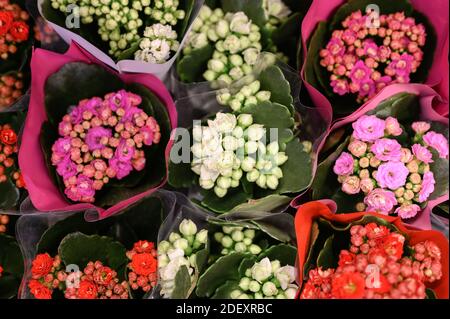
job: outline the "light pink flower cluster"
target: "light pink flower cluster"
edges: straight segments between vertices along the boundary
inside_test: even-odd
[[[435,151],[438,157],[447,159],[449,146],[446,136],[430,130],[431,126],[426,122],[416,122],[411,125],[414,135],[411,141],[412,147],[402,146],[395,138],[405,133],[396,118],[390,117],[384,120],[372,115],[364,115],[352,124],[353,130],[352,137],[346,150],[336,160],[333,170],[342,186],[342,191],[348,195],[365,194],[363,203],[359,203],[356,208],[361,211],[369,211],[384,214],[396,214],[404,219],[411,218],[417,215],[430,196],[434,191],[435,180],[434,175],[430,168],[430,164],[434,162],[432,151]]]
[[[411,74],[415,73],[422,62],[424,53],[421,48],[426,44],[426,31],[424,26],[416,23],[414,18],[408,17],[402,12],[386,15],[380,15],[378,21],[373,21],[369,15],[364,15],[359,11],[355,11],[342,22],[343,29],[333,31],[332,36],[325,49],[321,50],[320,55],[321,59],[320,64],[332,73],[330,77],[330,84],[334,92],[340,95],[351,94],[357,94],[357,102],[363,102],[372,97],[384,87],[392,83],[409,83]]]
[[[325,270],[320,268],[312,269],[300,297],[302,299],[424,299],[426,295],[426,284],[435,282],[443,277],[440,248],[432,241],[419,242],[408,250],[405,249],[405,237],[399,233],[391,232],[387,227],[378,225],[374,223],[370,223],[364,226],[358,225],[350,227],[350,246],[348,250],[341,250],[339,254],[339,260],[337,269],[330,268]],[[412,251],[411,256],[405,256],[404,251]]]
[[[65,194],[71,201],[91,203],[95,201],[95,193],[100,190],[113,178],[120,180],[128,176],[133,170],[140,171],[144,169],[146,162],[143,147],[159,143],[161,137],[160,128],[155,119],[144,112],[139,106],[142,100],[140,96],[123,90],[108,94],[103,98],[95,97],[81,101],[70,113],[64,116],[62,121],[59,125],[59,138],[52,147],[52,163],[56,168],[58,174],[63,178],[65,187]]]

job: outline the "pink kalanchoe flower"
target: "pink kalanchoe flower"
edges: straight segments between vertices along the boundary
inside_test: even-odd
[[[423,121],[419,121],[417,122],[413,122],[411,126],[414,131],[415,132],[421,135],[427,132],[431,127],[432,126],[428,123]]]
[[[371,70],[371,69],[367,67],[363,61],[359,60],[354,65],[350,73],[350,78],[352,82],[356,84],[360,84],[362,83],[370,80]]]
[[[449,154],[449,145],[446,137],[443,135],[439,133],[433,132],[435,131],[431,131],[426,133],[423,137],[423,142],[424,140],[425,144],[436,150],[439,154],[440,159],[441,158],[447,158]]]
[[[384,137],[385,125],[385,121],[376,117],[372,115],[368,116],[369,115],[363,115],[356,121],[352,124],[353,130],[353,137],[357,139],[361,140],[365,142],[373,142],[380,138]]]
[[[65,180],[73,176],[76,176],[77,172],[77,165],[71,160],[69,156],[65,156],[57,165],[57,173]]]
[[[364,55],[373,58],[377,58],[378,56],[378,47],[375,42],[371,39],[367,40],[365,40],[363,44]]]
[[[388,65],[387,69],[392,69],[397,77],[401,77],[409,80],[409,76],[412,70],[412,64],[414,60],[413,56],[407,53],[403,53],[399,58],[393,59],[389,65]]]
[[[412,152],[417,159],[427,164],[432,163],[433,163],[432,157],[432,153],[425,147],[419,144],[414,144],[412,147]]]
[[[397,119],[393,117],[389,117],[385,120],[386,128],[386,133],[393,136],[400,136],[403,132],[403,131]]]
[[[407,219],[415,217],[420,210],[421,209],[420,206],[419,206],[415,204],[410,204],[412,205],[403,205],[397,208],[394,213],[396,214],[403,219]]]
[[[116,177],[119,181],[129,175],[133,168],[131,162],[132,161],[120,161],[118,158],[114,157],[113,158],[109,160],[109,165],[116,173]]]
[[[379,186],[383,188],[388,188],[394,191],[401,187],[405,185],[408,174],[409,176],[409,171],[407,167],[401,162],[388,162],[380,165],[377,172],[376,176],[376,180]]]
[[[130,162],[135,154],[135,150],[133,146],[128,145],[126,140],[122,138],[115,152],[115,158],[122,162]]]
[[[435,187],[435,180],[433,172],[429,171],[430,172],[427,172],[423,175],[421,188],[419,194],[419,202],[421,203],[425,202],[434,191]]]
[[[61,157],[63,157],[68,154],[70,153],[71,147],[71,139],[70,137],[67,137],[63,138],[59,138],[52,147],[52,152],[56,154]]]
[[[125,110],[131,106],[131,102],[126,91],[122,90],[118,91],[120,92],[112,93],[108,94],[105,98],[108,102],[108,104],[111,108],[114,112],[115,111],[119,108],[123,108]]]
[[[349,144],[348,149],[354,157],[360,157],[364,155],[366,153],[367,149],[367,144],[361,141],[357,140],[354,140]]]
[[[361,191],[362,191],[366,194],[370,193],[373,190],[374,186],[374,182],[369,178],[365,178],[360,181],[360,185]]]
[[[382,138],[375,141],[375,142],[371,147],[371,152],[373,152],[376,158],[382,161],[396,161],[394,162],[400,161],[402,156],[401,149],[401,145],[395,140],[386,138]]]
[[[347,80],[343,79],[339,79],[337,80],[331,81],[331,84],[330,84],[333,89],[333,92],[339,95],[344,95],[348,93],[349,93],[349,86]]]
[[[335,174],[343,176],[352,174],[354,169],[354,160],[351,154],[347,153],[348,152],[343,152],[336,161],[333,170]]]
[[[100,141],[105,137],[108,138],[112,137],[112,131],[103,127],[94,127],[96,128],[92,128],[87,132],[85,141],[91,151],[104,149],[105,145]]]
[[[77,190],[78,194],[82,197],[90,198],[92,197],[93,198],[95,194],[95,191],[93,187],[93,180],[82,174],[77,177]]]
[[[367,206],[366,211],[371,212],[377,212],[381,214],[388,215],[393,209],[396,204],[397,206],[397,200],[394,193],[390,191],[378,188],[371,192],[364,198],[364,202]]]
[[[361,189],[360,186],[360,179],[356,176],[348,176],[344,181],[344,182],[342,185],[342,190],[344,193],[352,195],[357,194],[359,193]]]
[[[409,163],[412,159],[413,161],[413,155],[411,151],[407,148],[402,148],[401,151],[401,162],[405,163]]]
[[[125,110],[125,115],[122,117],[121,122],[122,123],[131,122],[136,114],[140,114],[144,112],[143,111],[137,107],[133,106],[131,106]]]
[[[336,56],[343,55],[345,52],[344,42],[340,39],[336,37],[333,37],[327,45],[326,49],[333,55]]]
[[[376,93],[376,84],[372,79],[368,79],[359,83],[360,87],[359,92],[359,97],[373,97]]]

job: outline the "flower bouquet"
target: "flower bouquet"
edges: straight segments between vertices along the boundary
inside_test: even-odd
[[[142,198],[164,184],[166,177],[166,156],[171,148],[170,132],[176,125],[176,112],[170,96],[162,83],[152,75],[117,75],[96,64],[92,64],[91,57],[83,53],[74,45],[65,56],[37,49],[32,60],[33,79],[31,99],[21,147],[22,154],[19,158],[32,202],[37,209],[43,211],[73,211],[92,208],[98,212],[101,218],[106,217]]]
[[[21,298],[54,299],[58,298],[75,299],[113,299],[148,298],[157,283],[157,238],[159,229],[165,217],[175,206],[175,197],[167,192],[158,192],[145,198],[108,219],[94,222],[86,222],[82,212],[76,212],[69,215],[60,213],[29,215],[25,215],[20,219],[17,229],[21,244],[27,256],[27,266],[21,289]]]
[[[432,89],[419,85],[393,85],[383,91],[374,99],[350,117],[338,122],[333,126],[329,141],[335,139],[334,146],[325,151],[325,158],[318,167],[316,178],[312,186],[312,199],[329,198],[337,202],[340,213],[356,211],[376,212],[386,215],[395,215],[408,222],[412,222],[418,227],[430,229],[429,214],[433,207],[448,198],[448,119],[438,116],[431,108],[431,97],[436,95]]]
[[[17,295],[23,273],[23,259],[21,251],[15,237],[15,225],[18,218],[16,215],[0,214],[0,299],[8,299],[15,298]]]
[[[25,185],[23,177],[18,165],[19,133],[26,115],[21,111],[15,112],[4,112],[0,113],[0,212],[5,211],[14,211],[18,210],[20,202],[26,197]]]
[[[180,109],[188,108],[200,109],[207,114],[203,121],[196,121],[190,131],[180,131],[171,155],[171,161],[169,169],[169,183],[176,188],[199,186],[201,195],[200,204],[217,213],[242,210],[255,209],[260,205],[267,211],[289,203],[292,194],[299,193],[308,187],[312,179],[314,142],[320,138],[322,120],[313,119],[315,111],[307,112],[293,97],[297,95],[295,81],[290,85],[289,79],[290,73],[280,66],[273,63],[273,59],[269,58],[271,63],[262,63],[257,73],[247,76],[228,88],[182,99],[177,102]],[[308,134],[307,116],[319,125]],[[218,113],[210,115],[212,110]],[[304,113],[310,114],[303,117]]]
[[[448,19],[444,16],[448,8],[448,2],[440,1],[432,6],[422,0],[382,1],[348,0],[324,1],[318,0],[314,2],[303,22],[302,31],[303,42],[307,49],[302,71],[303,78],[307,83],[308,90],[316,104],[324,104],[333,109],[334,115],[341,116],[354,112],[360,105],[374,97],[381,89],[390,84],[425,83],[434,86],[444,80],[440,71],[444,65],[448,65],[446,58],[448,51]],[[448,97],[448,93],[443,95]]]
[[[199,298],[238,298],[249,298],[256,292],[255,298],[275,296],[293,298],[298,288],[293,283],[296,277],[294,266],[296,249],[288,244],[295,242],[295,238],[292,215],[282,213],[246,213],[242,212],[225,214],[215,217],[188,202],[181,210],[181,214],[169,216],[161,228],[158,250],[159,283],[160,289],[158,296],[176,299]],[[251,273],[252,265],[255,270]]]
[[[69,44],[73,40],[87,50],[104,63],[119,71],[152,73],[161,77],[165,75],[174,62],[187,33],[203,1],[197,0],[80,0],[39,0],[39,10],[41,14],[49,23],[52,28]]]
[[[441,233],[434,231],[416,231],[402,224],[400,218],[373,213],[369,214],[356,213],[348,214],[333,214],[328,206],[319,202],[309,202],[300,207],[295,218],[299,257],[301,289],[300,299],[401,299],[448,298],[448,241]]]
[[[303,4],[298,1],[270,0],[228,0],[226,1],[206,1],[193,25],[182,55],[177,64],[177,73],[181,81],[190,83],[204,81],[228,84],[250,74],[259,54],[264,51],[277,53],[278,57],[295,66],[295,55],[299,41],[298,37],[303,9]]]

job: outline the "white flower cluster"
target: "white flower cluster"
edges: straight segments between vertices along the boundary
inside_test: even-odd
[[[158,259],[159,283],[161,287],[161,295],[166,298],[170,298],[172,294],[175,285],[174,281],[177,273],[182,266],[186,266],[191,276],[191,280],[193,280],[193,276],[196,266],[196,257],[195,253],[205,245],[208,239],[208,233],[206,229],[198,231],[196,224],[192,220],[184,219],[179,226],[179,232],[172,232],[169,236],[168,241],[161,241],[158,245]]]
[[[184,10],[178,10],[179,0],[154,0],[153,7],[151,5],[151,0],[51,0],[52,7],[67,14],[67,9],[69,5],[77,5],[70,13],[74,14],[79,13],[82,24],[89,24],[95,21],[98,26],[98,32],[104,42],[108,42],[109,48],[108,53],[116,58],[127,49],[140,40],[141,36],[138,29],[144,25],[144,21],[148,16],[152,22],[157,23],[173,25],[177,23],[177,19],[183,19],[185,15]],[[161,50],[159,51],[164,52],[166,46],[153,44],[154,51]]]
[[[222,255],[227,255],[232,252],[239,252],[244,253],[248,252],[254,255],[258,255],[262,250],[260,246],[252,243],[256,233],[254,229],[243,229],[243,227],[227,226],[222,226],[222,232],[216,232],[214,235],[215,240],[224,248],[220,251]]]
[[[254,105],[265,101],[269,101],[271,97],[271,92],[267,91],[261,90],[261,84],[257,79],[251,83],[242,87],[239,91],[233,94],[231,93],[230,89],[227,88],[219,90],[217,96],[217,100],[220,105],[225,105],[230,107],[233,111],[237,112],[241,110],[241,108],[251,105]]]
[[[139,45],[140,49],[135,52],[135,60],[138,60],[153,63],[158,63],[158,64],[166,62],[170,57],[172,51],[177,51],[179,47],[179,43],[177,40],[177,34],[170,25],[165,25],[158,23],[145,28],[144,35]]]
[[[298,286],[294,283],[296,276],[296,269],[292,266],[288,265],[281,267],[280,261],[276,260],[270,261],[270,259],[266,257],[259,262],[255,263],[252,268],[247,269],[243,278],[239,282],[239,289],[232,291],[230,295],[231,299],[294,299],[298,290]]]
[[[208,68],[203,76],[208,82],[218,81],[229,84],[252,72],[252,66],[256,63],[258,56],[262,49],[261,40],[261,34],[258,26],[252,23],[252,21],[242,12],[224,14],[222,9],[211,10],[207,5],[202,7],[199,15],[193,25],[189,39],[188,46],[184,49],[184,53],[188,54],[191,50],[203,47],[210,42],[214,44],[214,51],[212,59],[208,63]]]
[[[268,21],[266,26],[269,30],[274,28],[286,20],[292,12],[284,3],[282,0],[263,0],[263,7],[265,14],[266,18]]]
[[[208,126],[194,125],[193,130],[194,145],[190,148],[194,156],[190,168],[199,176],[199,184],[204,189],[214,189],[215,194],[222,199],[227,193],[229,188],[239,187],[242,176],[246,173],[246,179],[250,182],[254,182],[261,188],[274,190],[278,187],[279,181],[284,175],[280,167],[289,159],[285,152],[280,152],[278,141],[273,141],[269,144],[265,144],[266,130],[263,125],[253,123],[253,116],[249,114],[240,114],[237,118],[234,114],[218,112],[214,120],[208,120]]]

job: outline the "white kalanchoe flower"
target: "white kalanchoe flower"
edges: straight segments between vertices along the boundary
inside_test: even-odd
[[[229,21],[230,25],[230,30],[233,32],[246,35],[250,34],[252,22],[251,21],[244,12],[237,12],[235,13],[228,13],[225,17],[225,19]]]
[[[289,8],[290,7],[286,6],[282,0],[263,0],[263,7],[267,18],[273,17],[281,21],[285,20],[292,12]]]
[[[255,264],[251,269],[252,278],[256,280],[261,283],[265,281],[272,276],[272,268],[270,260],[267,257],[262,259],[259,263],[255,263]]]
[[[278,268],[277,270],[274,270],[274,274],[280,285],[283,290],[286,290],[290,284],[294,282],[296,277],[296,271],[295,267],[294,267],[287,265],[286,266]]]
[[[178,50],[179,44],[177,40],[177,33],[173,30],[171,26],[165,25],[158,23],[144,29],[144,36],[139,45],[140,50],[136,51],[135,56],[136,60],[160,64],[168,61],[172,52]]]

